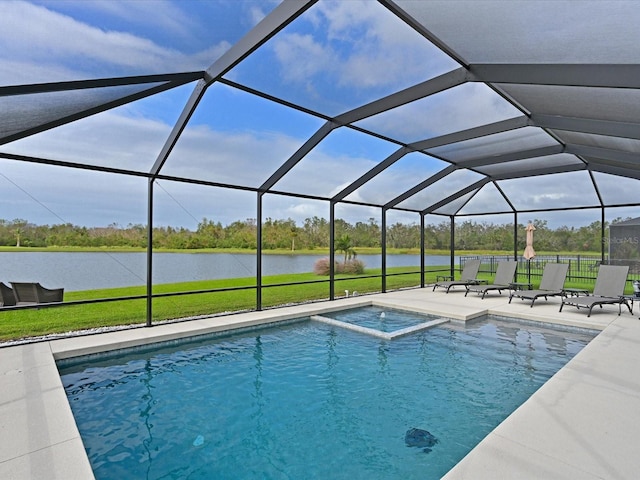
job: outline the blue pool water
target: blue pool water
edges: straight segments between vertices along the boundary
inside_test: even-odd
[[[423,314],[377,306],[366,306],[323,314],[323,316],[348,323],[385,332],[393,332],[404,328],[418,325],[441,317],[440,316]]]
[[[59,367],[67,394],[97,479],[435,479],[441,477],[494,428],[593,338],[592,332],[554,330],[538,326],[492,319],[475,321],[467,325],[448,324],[391,341],[382,340],[334,326],[307,321],[236,334],[61,362]],[[406,434],[415,428],[429,432],[438,441],[429,448],[406,445]]]

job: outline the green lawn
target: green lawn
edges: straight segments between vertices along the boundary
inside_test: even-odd
[[[10,310],[0,311],[0,341],[107,326],[142,324],[146,323],[146,298],[129,300],[114,300],[91,304],[64,304],[51,308]],[[156,285],[153,292],[155,296],[152,303],[153,322],[196,316],[256,309],[255,277],[244,278],[215,280]],[[307,273],[263,277],[262,306],[266,308],[329,298],[329,278]],[[343,297],[346,290],[363,294],[381,291],[380,269],[369,269],[364,275],[354,278],[337,275],[335,285],[335,297]],[[65,292],[65,302],[102,299],[117,299],[121,297],[146,296],[146,287],[136,287]],[[406,274],[387,276],[386,287],[388,291],[420,285],[420,275],[411,267],[387,268],[389,274],[402,273]],[[434,283],[437,274],[448,274],[448,267],[427,267],[425,283]],[[593,289],[593,282],[567,280],[566,287]],[[481,273],[480,277],[492,281],[494,275]],[[190,292],[186,295],[161,295]],[[524,281],[526,276],[520,275],[518,281]],[[297,286],[298,282],[315,282]],[[535,289],[538,279],[532,278]]]
[[[91,304],[67,304],[66,302],[103,299],[116,299],[123,297],[146,296],[146,289],[143,285],[135,287],[65,292],[65,304],[50,308],[10,310],[0,311],[0,340],[8,340],[98,327],[137,324],[144,324],[146,320],[146,299],[114,300]],[[154,295],[191,292],[185,295],[155,296],[152,303],[153,322],[202,315],[207,315],[256,309],[255,277],[201,281],[156,285],[153,291]],[[266,308],[307,301],[329,299],[329,278],[307,273],[270,276],[263,278],[262,305]],[[368,278],[369,275],[380,275],[381,270],[371,269],[363,276],[350,280],[343,276],[336,276],[335,291],[337,297],[344,296],[344,290],[366,293],[381,291],[381,277]],[[420,285],[420,275],[414,274],[389,277],[387,281],[387,290]],[[408,267],[388,269],[389,274],[416,270]],[[436,272],[427,273],[427,282],[435,279]],[[307,284],[295,285],[299,282],[315,282]],[[433,267],[439,271],[444,267]],[[201,292],[207,290],[216,290],[212,292]]]

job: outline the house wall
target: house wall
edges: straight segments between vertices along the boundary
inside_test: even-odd
[[[609,259],[611,264],[616,265],[630,265],[630,272],[636,273],[640,272],[640,224],[638,225],[611,225],[609,231]]]

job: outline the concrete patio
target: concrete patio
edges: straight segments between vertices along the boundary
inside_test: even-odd
[[[560,298],[537,301],[534,307],[517,299],[508,304],[508,295],[489,294],[484,300],[472,294],[465,298],[461,288],[447,294],[426,288],[375,295],[355,297],[336,301],[171,324],[0,348],[0,479],[42,479],[52,480],[91,479],[93,475],[55,364],[55,360],[114,349],[317,314],[350,306],[370,303],[431,313],[466,320],[488,313],[531,320],[602,330],[592,342],[489,435],[446,475],[446,479],[481,479],[485,478],[624,479],[636,478],[640,467],[637,434],[640,428],[640,372],[634,365],[640,358],[640,320],[626,310],[619,317],[617,306],[595,309],[591,318],[569,306],[559,314]]]

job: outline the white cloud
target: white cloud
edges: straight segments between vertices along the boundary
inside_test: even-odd
[[[331,62],[334,55],[329,49],[314,40],[313,36],[309,34],[302,35],[302,34],[293,33],[285,35],[274,44],[274,50],[279,61],[288,67],[283,72],[289,80],[298,81],[304,81],[310,77],[331,68]]]
[[[169,175],[185,176],[223,183],[233,183],[247,186],[258,187],[279,167],[283,160],[290,157],[303,141],[279,133],[247,131],[227,132],[216,131],[205,125],[201,125],[186,130],[170,156],[162,173]]]
[[[273,38],[274,51],[287,81],[301,85],[307,94],[338,101],[343,88],[353,87],[352,94],[389,85],[391,91],[456,66],[377,2],[340,1],[318,3],[304,17],[319,29],[315,32],[288,30]],[[150,39],[132,27],[131,31],[103,29],[45,7],[21,1],[0,1],[0,85],[206,68],[230,46],[224,41],[197,51],[186,52]],[[1,193],[6,210],[19,218],[43,210],[50,224],[58,215],[68,221],[102,225],[115,221],[122,224],[145,222],[146,180],[1,161],[7,193]],[[134,106],[103,113],[2,147],[3,151],[92,164],[149,171],[171,128],[162,121],[143,117]],[[258,187],[306,140],[267,131],[218,131],[204,125],[186,130],[162,173]],[[412,141],[511,117],[518,112],[481,84],[468,84],[369,119],[361,125]],[[320,146],[277,185],[276,189],[322,195],[335,194],[376,163],[364,155],[327,153]],[[189,189],[181,184],[177,196],[187,212],[170,199],[157,212],[165,223],[186,221],[191,227],[195,218],[224,216],[228,222],[254,215],[256,193],[211,189]],[[99,0],[82,7],[129,21],[130,25],[152,26],[188,39],[207,22],[185,14],[178,4],[166,1],[115,2]],[[577,185],[555,176],[546,176],[541,180],[529,179],[528,195],[520,182],[508,193],[521,208],[544,208],[598,203],[584,171],[584,188],[565,189],[567,184]],[[299,221],[314,215],[327,217],[327,203],[278,196],[270,205],[270,217],[279,218],[291,217]],[[407,203],[421,209],[473,181],[468,177],[461,181],[440,183]],[[399,171],[381,180],[369,194],[382,201],[399,181],[411,174]],[[340,207],[355,217],[379,216],[379,210],[350,206]],[[266,4],[249,5],[247,21],[254,23],[263,18]],[[490,199],[481,194],[474,198],[476,211],[493,208]],[[620,183],[615,183],[605,192],[617,198]],[[364,198],[365,190],[354,193],[352,199]],[[571,219],[581,218],[582,212],[573,212]]]
[[[252,192],[222,188],[217,188],[162,180],[158,180],[154,189],[154,225],[160,225],[195,229],[200,221],[206,218],[215,222],[220,222],[224,225],[234,222],[256,217],[256,194]]]
[[[0,84],[12,84],[26,81],[33,83],[86,78],[194,70],[207,68],[220,55],[229,48],[229,43],[222,42],[196,54],[185,54],[176,49],[163,47],[146,38],[124,31],[107,31],[45,8],[24,2],[0,2],[0,42],[3,46],[3,61],[36,65],[28,70],[33,74],[39,74],[38,78],[30,78],[20,71],[13,73],[5,67],[1,71]],[[147,2],[132,2],[136,5]]]
[[[121,112],[109,111],[103,113],[22,139],[3,146],[3,151],[24,155],[119,168],[127,168],[140,171],[149,171],[170,131],[170,126],[155,120],[126,115]]]
[[[37,62],[24,58],[20,59],[15,59],[3,58],[0,62],[0,85],[15,85],[67,80],[77,78],[79,73],[74,67],[49,63]],[[2,35],[0,32],[0,39]]]
[[[410,142],[422,140],[428,138],[514,117],[519,115],[518,111],[483,84],[477,83],[467,83],[383,113],[359,122],[359,126]]]
[[[30,164],[7,160],[0,160],[0,172],[2,188],[3,218],[7,220],[21,218],[37,224],[52,224],[69,223],[91,226],[95,225],[104,226],[114,222],[125,225],[129,223],[146,223],[146,183],[144,179],[57,167]]]
[[[509,180],[499,182],[500,187],[508,197],[515,207],[520,210],[557,208],[587,206],[596,206],[600,204],[589,175],[586,171],[581,171]]]
[[[325,2],[320,5],[329,22],[329,39],[348,40],[353,45],[351,54],[341,66],[340,83],[344,85],[358,85],[366,87],[393,84],[408,78],[419,80],[426,80],[426,72],[440,72],[453,67],[453,63],[434,47],[381,6],[364,1],[351,1],[347,2]]]
[[[370,203],[382,205],[413,187],[418,183],[432,175],[435,171],[428,172],[410,168],[403,171],[401,169],[389,174],[383,174],[368,182],[357,190],[346,197],[346,200],[357,202]]]
[[[149,41],[124,32],[109,32],[77,21],[68,16],[51,11],[45,8],[22,2],[12,2],[2,9],[2,29],[4,38],[13,40],[8,42],[9,48],[4,52],[28,56],[34,59],[60,58],[73,56],[80,57],[89,57],[109,63],[129,65],[136,61],[147,65],[154,59],[165,56],[167,52]],[[25,17],[30,19],[28,23],[22,21]]]
[[[413,30],[409,28],[383,7],[374,2],[360,1],[340,1],[336,2],[321,2],[314,7],[305,18],[320,31],[326,27],[326,37],[292,33],[279,35],[274,42],[277,58],[281,64],[281,73],[290,81],[310,81],[312,76],[321,74],[335,79],[334,88],[373,88],[421,81],[455,67],[454,63]]]
[[[84,2],[79,2],[78,7],[84,9],[93,11],[101,15],[115,17],[130,25],[152,25],[159,30],[169,33],[173,36],[190,37],[197,26],[197,22],[183,11],[176,3],[169,0],[146,0],[142,1],[116,0],[92,0]]]
[[[141,223],[146,221],[132,205],[145,206],[146,180],[111,174],[90,173],[78,181],[78,170],[40,166],[15,162],[4,162],[15,167],[9,173],[6,166],[0,166],[3,173],[30,192],[34,198],[23,196],[20,204],[14,204],[15,196],[3,193],[3,203],[15,218],[26,218],[37,223],[60,223],[60,219],[90,225]],[[170,131],[169,126],[157,120],[136,116],[126,108],[104,113],[23,139],[4,146],[3,152],[147,172],[153,164]],[[278,133],[248,131],[220,132],[202,124],[186,130],[161,173],[205,180],[256,187],[265,181],[304,141]],[[163,181],[167,189],[181,205],[188,205],[187,211],[180,209],[172,198],[164,198],[164,205],[156,209],[157,220],[165,225],[174,222],[194,228],[203,217],[229,222],[255,216],[255,193],[244,192]],[[305,217],[305,201],[283,197],[286,201],[273,214],[274,219],[292,217],[301,222]],[[297,186],[303,191],[311,189],[318,175],[303,176]],[[55,214],[43,210],[39,203],[55,202],[51,209]],[[159,198],[168,197],[161,188],[157,190]],[[250,198],[249,206],[238,198]],[[132,201],[131,195],[142,200]],[[326,216],[326,210],[316,214]]]
[[[263,214],[265,218],[282,219],[286,219],[290,218],[295,220],[300,227],[306,218],[311,218],[315,216],[328,219],[329,217],[329,202],[299,199],[300,198],[287,197],[279,195],[265,195],[263,198]]]
[[[274,189],[323,196],[331,196],[336,194],[364,173],[371,169],[376,164],[371,159],[347,154],[334,154],[326,152],[320,146],[311,152],[300,162],[280,181],[275,185]]]
[[[256,25],[265,18],[267,14],[261,5],[255,4],[251,4],[248,10],[249,19],[252,26]]]

